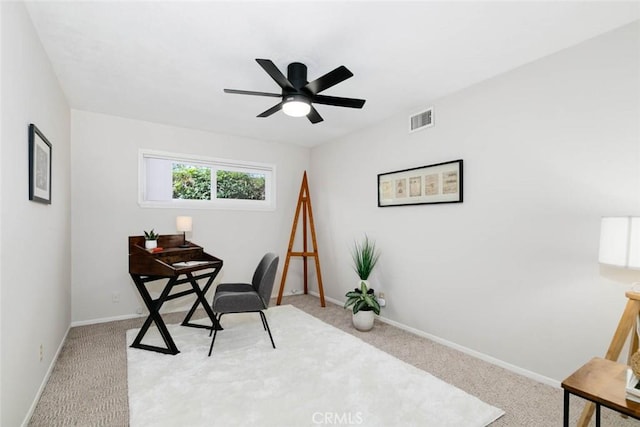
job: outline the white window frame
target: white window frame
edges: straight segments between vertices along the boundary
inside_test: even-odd
[[[241,210],[259,210],[272,211],[276,209],[276,166],[272,164],[234,160],[215,158],[198,155],[167,152],[147,149],[139,149],[138,180],[138,203],[141,207],[150,208],[226,209]],[[211,193],[212,200],[188,200],[178,199],[154,201],[145,200],[146,188],[146,158],[155,158],[175,162],[207,167],[211,169],[211,182],[212,186]],[[250,173],[259,173],[265,175],[265,200],[220,199],[216,197],[215,182],[218,169]]]

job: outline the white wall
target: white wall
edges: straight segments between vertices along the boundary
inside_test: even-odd
[[[381,313],[387,318],[552,379],[561,380],[593,355],[604,355],[626,301],[624,293],[634,275],[623,275],[621,284],[612,270],[600,269],[597,259],[600,216],[640,214],[640,61],[639,24],[635,23],[472,87],[428,105],[416,106],[416,112],[431,105],[435,106],[435,127],[412,134],[407,133],[409,111],[377,126],[312,150],[312,191],[314,195],[326,295],[340,300],[355,281],[348,254],[354,240],[366,233],[376,240],[383,254],[371,285],[387,294],[388,307]],[[464,203],[456,204],[377,208],[376,174],[464,158]]]
[[[4,426],[18,426],[24,421],[70,324],[71,309],[70,244],[70,151],[69,108],[23,4],[19,2],[0,2],[1,18],[1,88],[2,94],[0,180],[2,198],[0,247],[1,331],[0,345],[2,349],[0,366],[2,415],[0,424]],[[28,125],[35,123],[52,144],[52,205],[46,205],[28,201]],[[39,359],[40,343],[45,347],[43,361]]]
[[[366,232],[377,241],[384,254],[371,283],[387,293],[386,317],[559,381],[591,356],[604,353],[626,300],[622,294],[633,277],[597,266],[598,217],[606,214],[640,214],[639,46],[637,23],[434,102],[436,127],[408,136],[406,113],[370,129],[312,150],[78,111],[70,112],[22,4],[0,2],[2,110],[0,156],[0,270],[1,425],[20,425],[72,318],[76,322],[130,315],[142,304],[127,273],[127,236],[152,227],[163,233],[174,233],[176,214],[194,216],[193,240],[226,261],[221,279],[248,279],[259,257],[267,250],[275,250],[284,258],[302,173],[311,166],[310,181],[326,294],[338,300],[355,282],[348,253],[353,241]],[[277,164],[278,203],[276,212],[146,209],[137,206],[137,157],[139,147]],[[460,158],[465,159],[465,203],[450,205],[376,208],[376,173]],[[47,206],[27,201],[27,125],[34,121],[53,143],[53,205]],[[286,289],[300,288],[299,268],[293,264]],[[40,342],[46,348],[43,362],[37,357]],[[113,292],[120,293],[120,303],[112,303]]]
[[[310,149],[300,147],[216,134],[105,115],[72,110],[71,118],[72,138],[72,230],[73,322],[82,322],[134,314],[143,304],[128,273],[128,235],[139,235],[152,228],[161,234],[176,234],[175,219],[179,214],[193,216],[192,241],[204,247],[206,251],[223,259],[225,263],[217,281],[249,281],[259,260],[266,251],[273,251],[281,255],[280,272],[283,265],[303,171],[309,167]],[[141,208],[138,204],[138,151],[142,148],[213,157],[275,164],[277,177],[277,207],[275,211],[256,211]],[[287,291],[300,286],[299,270],[294,269],[287,281]],[[166,303],[162,311],[175,310],[193,300],[184,298]],[[112,303],[112,293],[120,293],[120,303]],[[159,293],[161,288],[158,282],[151,290]],[[278,278],[274,290],[280,285]]]

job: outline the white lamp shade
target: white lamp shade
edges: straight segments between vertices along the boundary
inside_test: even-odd
[[[307,98],[299,95],[293,95],[287,97],[284,101],[282,106],[283,112],[287,115],[294,117],[300,117],[305,116],[310,113],[311,107]]]
[[[605,264],[633,269],[640,269],[640,217],[604,217],[601,222],[600,244],[599,251],[599,262]]]
[[[176,227],[177,231],[182,232],[187,232],[192,231],[192,217],[188,216],[178,216],[176,219]]]

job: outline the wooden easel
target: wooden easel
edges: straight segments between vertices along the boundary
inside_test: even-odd
[[[287,273],[291,256],[300,256],[303,258],[304,278],[304,293],[308,294],[308,282],[307,278],[308,274],[307,257],[314,257],[321,305],[321,307],[325,307],[325,303],[316,238],[311,202],[309,191],[306,170],[303,177],[299,195],[286,258],[277,300],[277,306],[281,304]],[[303,218],[303,252],[298,252],[293,251],[293,247],[301,209]],[[313,251],[308,251],[307,238],[307,229],[309,228],[311,232]],[[308,217],[309,227],[307,225],[307,219]]]
[[[629,291],[625,294],[628,299],[625,309],[618,325],[604,359],[618,361],[621,351],[631,332],[632,334],[631,342],[629,347],[628,360],[638,349],[639,344],[636,330],[637,320],[640,313],[640,293]],[[578,427],[587,427],[595,409],[595,403],[589,402],[584,408],[578,423]]]

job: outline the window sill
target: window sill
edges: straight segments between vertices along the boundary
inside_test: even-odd
[[[255,211],[275,211],[276,209],[275,203],[270,204],[264,203],[258,203],[251,201],[234,200],[232,201],[207,201],[185,200],[175,200],[170,202],[160,201],[138,201],[139,207],[146,208],[173,209],[197,209],[220,210],[232,210]]]

